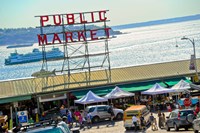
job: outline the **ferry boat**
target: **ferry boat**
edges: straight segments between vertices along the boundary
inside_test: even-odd
[[[43,60],[43,52],[36,48],[35,47],[32,51],[32,53],[23,54],[19,54],[15,49],[15,52],[9,54],[11,55],[6,59],[5,60],[5,65],[9,65],[20,64],[26,63],[35,62]],[[53,47],[50,51],[46,51],[45,53],[46,55],[46,59],[53,59],[60,58],[64,57],[64,53],[58,48]]]

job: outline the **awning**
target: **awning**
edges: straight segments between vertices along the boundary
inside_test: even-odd
[[[184,77],[181,78],[177,78],[161,80],[157,80],[153,81],[143,82],[128,84],[116,85],[119,87],[123,90],[125,91],[132,92],[136,92],[148,90],[150,88],[156,83],[158,83],[162,86],[168,88],[166,87],[170,87],[176,84],[182,79],[187,82],[190,83],[192,82]],[[111,86],[107,87],[102,87],[90,89],[88,89],[77,91],[72,92],[78,99],[87,94],[88,91],[91,90],[97,95],[99,96],[103,96],[111,92],[115,87],[116,86]]]
[[[153,81],[145,82],[136,83],[123,85],[119,85],[120,88],[126,91],[132,92],[143,91],[148,90],[150,88],[156,83],[160,84],[163,87],[167,87],[165,88],[171,87],[176,84],[182,79],[187,82],[190,83],[192,82],[184,77],[182,78],[167,79],[165,80],[157,80]]]
[[[75,97],[79,99],[81,98],[85,95],[91,90],[92,90],[93,93],[99,96],[103,96],[111,92],[112,90],[115,86],[111,86],[109,87],[105,87],[90,89],[88,89],[77,91],[71,92],[75,95],[73,96],[77,96]]]
[[[21,96],[13,97],[1,98],[0,100],[0,104],[8,103],[21,101],[26,100],[30,100],[31,98],[31,96],[29,95],[27,96]]]

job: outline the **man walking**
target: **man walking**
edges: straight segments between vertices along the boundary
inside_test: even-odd
[[[113,120],[115,116],[114,113],[113,109],[113,105],[112,103],[108,109],[108,113],[110,113],[111,117],[111,125],[114,126],[115,125],[114,120]],[[108,128],[108,125],[107,126]]]
[[[138,119],[135,114],[134,114],[132,118],[132,124],[133,122],[135,133],[137,130],[137,125]]]

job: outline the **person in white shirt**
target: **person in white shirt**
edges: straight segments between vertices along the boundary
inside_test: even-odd
[[[137,130],[137,126],[138,118],[135,116],[137,115],[133,115],[132,120],[133,125],[134,123],[134,128],[136,132]]]

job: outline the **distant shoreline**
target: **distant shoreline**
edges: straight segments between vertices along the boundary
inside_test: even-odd
[[[29,47],[34,45],[32,44],[20,44],[22,45],[18,44],[19,45],[15,44],[17,45],[10,45],[5,48],[9,48],[7,49],[11,48],[15,48],[24,47]]]
[[[112,26],[110,27],[114,30],[126,29],[131,28],[143,27],[157,25],[165,24],[174,23],[183,22],[196,20],[200,20],[200,14],[196,14],[198,15],[187,16],[174,18],[167,19],[157,20],[144,22],[138,23],[127,24],[114,26]]]

